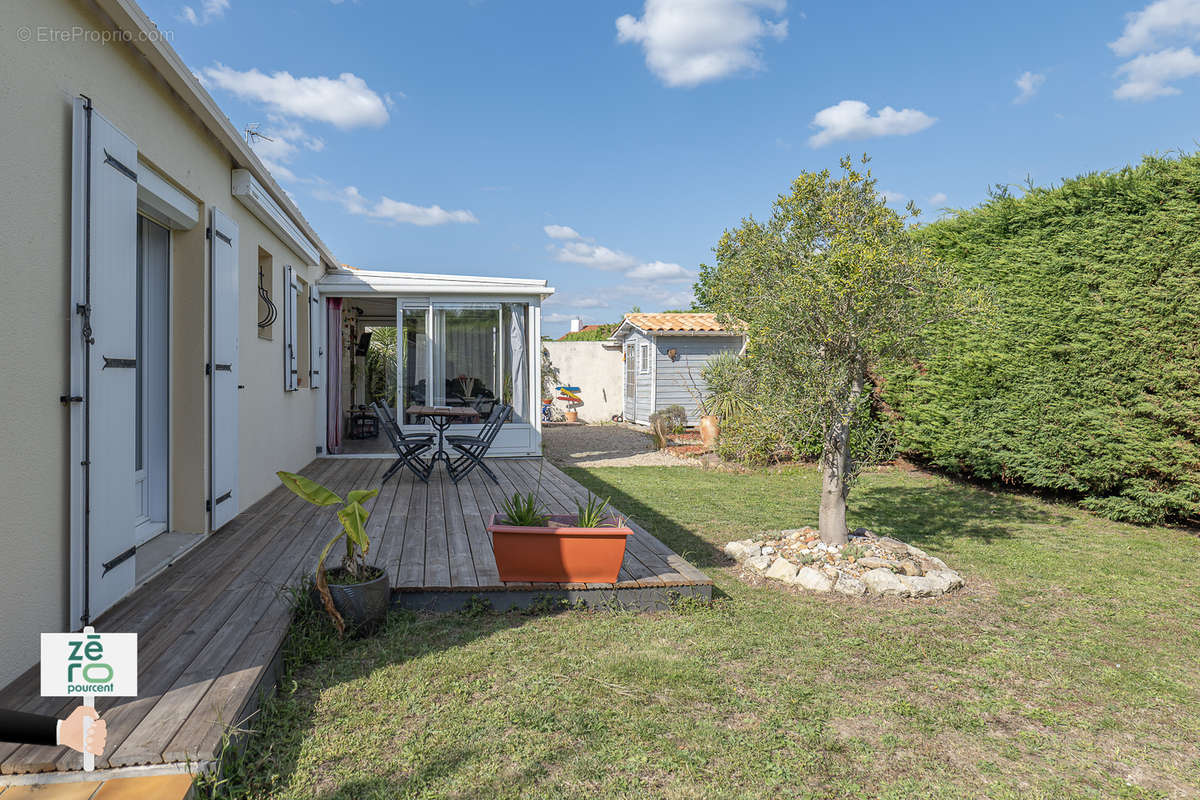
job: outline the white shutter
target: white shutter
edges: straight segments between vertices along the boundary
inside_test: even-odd
[[[232,519],[238,513],[238,349],[238,227],[232,219],[214,208],[211,213],[210,254],[211,258],[210,319],[210,528],[215,531]]]
[[[72,629],[86,617],[93,620],[134,588],[135,449],[137,196],[137,146],[81,98],[75,102],[72,253],[71,394],[82,399],[72,412],[72,545]]]
[[[298,289],[293,268],[286,265],[284,273],[284,280],[285,294],[283,307],[284,319],[284,367],[285,391],[297,390],[298,355],[297,350],[297,321]]]
[[[321,326],[320,301],[317,295],[315,284],[310,287],[309,314],[309,345],[310,349],[309,368],[310,388],[318,388],[320,384],[320,373],[324,369],[322,356],[324,351],[321,343],[324,339],[320,336]]]

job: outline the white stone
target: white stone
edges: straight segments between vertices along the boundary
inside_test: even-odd
[[[799,568],[783,557],[779,557],[773,562],[768,570],[764,573],[765,577],[788,582],[795,578]]]
[[[761,554],[766,555],[776,555],[776,549],[772,546],[766,545],[761,548]]]
[[[862,576],[862,580],[869,590],[877,594],[902,597],[909,596],[910,590],[901,581],[899,577],[889,570],[884,568],[876,568],[867,572]]]
[[[834,586],[834,590],[844,595],[855,597],[860,597],[867,593],[867,586],[860,580],[852,576],[843,573],[838,578]]]
[[[765,572],[770,566],[773,560],[772,556],[760,555],[748,558],[745,562],[745,566],[752,570],[761,574]]]
[[[936,596],[944,593],[943,584],[939,579],[922,576],[897,575],[898,579],[908,590],[912,597],[927,597]]]
[[[805,566],[799,570],[795,577],[790,583],[797,585],[809,590],[823,593],[831,591],[834,587],[834,582],[818,570],[808,566]]]
[[[940,569],[926,573],[926,577],[936,578],[947,582],[947,588],[943,591],[949,591],[960,588],[964,585],[964,580],[957,572],[951,569]]]
[[[760,554],[761,550],[759,546],[751,539],[732,541],[726,544],[724,548],[725,553],[737,561],[743,561],[747,559]]]

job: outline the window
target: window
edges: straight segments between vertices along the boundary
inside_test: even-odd
[[[297,277],[296,312],[296,384],[297,388],[307,388],[311,380],[310,367],[311,351],[310,324],[310,288],[308,283]]]
[[[648,374],[650,371],[650,348],[649,344],[642,343],[639,348],[639,372],[642,374]]]
[[[299,277],[291,266],[284,267],[285,299],[283,305],[284,383],[285,391],[292,391],[307,385],[310,379],[309,370],[311,354],[310,343],[309,285]]]

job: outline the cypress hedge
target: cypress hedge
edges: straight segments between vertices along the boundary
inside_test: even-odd
[[[999,191],[984,205],[926,226],[915,233],[960,272],[965,282],[986,288],[994,299],[984,318],[943,323],[932,330],[934,349],[921,363],[881,368],[883,398],[894,410],[899,447],[953,472],[1076,496],[1084,507],[1116,519],[1148,523],[1200,520],[1200,155],[1146,158],[1136,167],[1078,177],[1053,188],[1033,188],[1018,198]]]

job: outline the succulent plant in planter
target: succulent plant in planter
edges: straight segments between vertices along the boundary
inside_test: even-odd
[[[283,484],[301,498],[319,507],[342,505],[336,513],[342,527],[338,534],[327,543],[318,558],[314,580],[314,588],[339,632],[345,634],[348,621],[353,630],[368,629],[381,621],[386,614],[390,597],[390,587],[386,573],[377,567],[367,565],[365,559],[370,543],[364,526],[370,514],[362,504],[379,493],[377,489],[350,491],[344,500],[329,489],[301,475],[280,471],[276,473]],[[340,567],[326,571],[325,562],[334,546],[344,538],[345,550]]]

